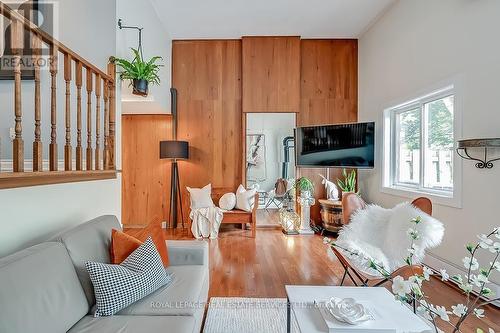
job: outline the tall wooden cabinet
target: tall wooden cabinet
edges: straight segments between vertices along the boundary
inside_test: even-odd
[[[244,113],[253,112],[299,112],[300,104],[300,37],[242,37],[242,91],[243,95],[242,109]]]

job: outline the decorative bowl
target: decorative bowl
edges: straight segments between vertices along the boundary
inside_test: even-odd
[[[326,303],[326,309],[331,313],[333,317],[339,321],[347,323],[353,325],[355,325],[368,320],[373,320],[373,317],[366,307],[361,304],[357,302],[352,298],[344,298],[344,299],[333,297],[328,301]]]

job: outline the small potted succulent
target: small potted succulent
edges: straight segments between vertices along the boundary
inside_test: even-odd
[[[144,97],[148,95],[149,84],[160,85],[160,79],[158,73],[162,65],[156,63],[163,58],[159,56],[155,56],[145,62],[142,55],[138,49],[131,48],[135,57],[131,62],[125,59],[117,58],[112,59],[116,65],[123,70],[119,72],[121,80],[131,80],[130,85],[133,86],[133,94],[139,95]]]
[[[343,193],[355,193],[359,194],[359,190],[357,193],[356,190],[356,172],[357,171],[353,170],[349,173],[348,174],[345,168],[342,170],[342,174],[344,178],[345,179],[337,179],[337,183],[339,188],[341,189]]]
[[[298,188],[300,192],[300,196],[304,198],[308,198],[312,197],[312,193],[314,192],[314,186],[313,182],[309,179],[305,177],[300,177],[302,178],[297,179],[295,183],[295,188]]]

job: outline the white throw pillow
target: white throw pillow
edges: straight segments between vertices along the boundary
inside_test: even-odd
[[[233,193],[226,193],[220,198],[219,202],[219,206],[221,209],[229,211],[234,209],[236,205],[236,195]]]
[[[211,195],[211,184],[209,184],[204,187],[200,189],[198,188],[193,188],[187,187],[188,192],[190,193],[190,197],[191,209],[194,210],[192,209],[206,208],[215,206],[212,200]]]
[[[244,185],[240,185],[237,190],[236,193],[236,208],[247,212],[251,212],[253,209],[255,203],[255,199],[256,189],[253,189],[247,190],[242,186]]]

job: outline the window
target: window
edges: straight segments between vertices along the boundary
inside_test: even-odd
[[[456,174],[454,169],[455,165],[454,143],[456,134],[454,130],[455,126],[455,90],[452,85],[446,88],[388,109],[385,112],[384,143],[384,157],[385,167],[383,188],[413,193],[424,193],[442,197],[453,198],[457,190],[454,178]]]

